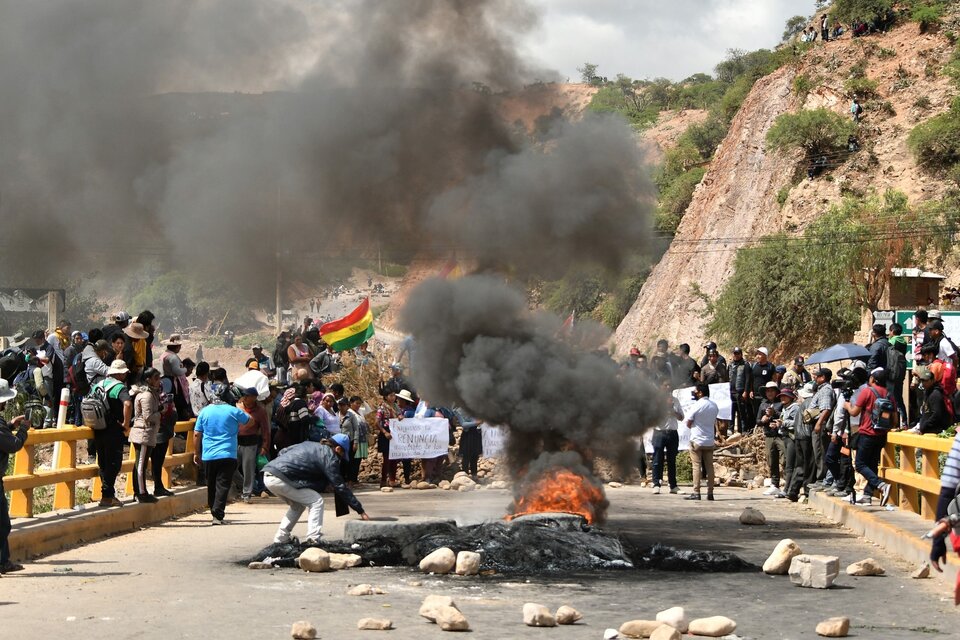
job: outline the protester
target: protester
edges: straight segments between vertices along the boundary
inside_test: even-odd
[[[243,479],[241,495],[241,500],[246,503],[250,502],[252,497],[257,475],[257,458],[261,455],[266,457],[270,449],[270,441],[271,435],[269,419],[263,407],[258,401],[258,390],[251,387],[243,390],[241,400],[236,406],[251,418],[239,427],[237,449],[237,463]]]
[[[289,331],[284,328],[276,339],[272,358],[275,368],[276,374],[276,378],[281,384],[285,385],[290,383],[288,349],[291,343]]]
[[[455,410],[457,417],[462,429],[460,441],[460,454],[462,458],[461,470],[471,476],[474,481],[478,481],[478,467],[479,459],[483,454],[483,447],[482,434],[479,421],[465,414],[461,411]]]
[[[266,355],[263,351],[262,345],[258,343],[253,345],[251,349],[254,358],[258,363],[260,372],[269,378],[273,378],[276,374],[276,370],[273,361],[270,356]]]
[[[312,422],[312,417],[305,399],[306,389],[305,385],[296,385],[285,390],[279,401],[276,419],[278,426],[275,445],[278,452],[287,447],[295,445],[307,440]]]
[[[831,441],[826,453],[825,462],[833,478],[833,487],[825,493],[829,496],[852,499],[854,495],[854,476],[851,452],[856,449],[856,441],[860,417],[851,417],[846,408],[846,402],[837,400],[832,419]],[[838,382],[838,392],[846,401],[856,395],[865,383],[865,369],[841,370],[842,379]]]
[[[403,375],[403,367],[399,362],[395,362],[390,365],[391,377],[386,381],[381,383],[381,393],[388,390],[395,394],[399,394],[403,389],[407,389],[413,392],[413,387]]]
[[[885,368],[887,365],[887,352],[890,346],[886,333],[886,327],[881,324],[876,324],[872,327],[871,334],[871,341],[867,346],[870,352],[870,356],[866,364],[869,371],[879,368]]]
[[[795,391],[812,380],[811,374],[805,369],[804,357],[796,357],[790,369],[785,372],[781,381],[781,386],[788,387]]]
[[[129,369],[124,360],[117,358],[110,365],[107,378],[99,382],[90,390],[93,394],[100,386],[106,401],[105,421],[107,426],[103,429],[94,430],[94,434],[101,485],[101,499],[98,506],[105,507],[123,506],[122,502],[116,498],[115,487],[116,479],[121,470],[124,440],[130,428],[133,414],[133,403],[125,382],[129,374]]]
[[[319,405],[314,409],[314,415],[318,418],[324,429],[329,434],[335,434],[340,432],[340,418],[336,411],[335,402],[335,396],[331,393],[324,393],[321,397]]]
[[[718,351],[718,362],[722,364],[726,367],[728,367],[727,361],[723,355],[719,354],[718,348],[716,342],[710,341],[704,344],[704,348],[705,352],[699,363],[702,368],[709,360],[710,351]]]
[[[156,446],[161,417],[160,404],[161,376],[157,369],[148,366],[143,372],[143,384],[131,386],[130,393],[134,405],[133,420],[129,436],[129,440],[135,451],[135,460],[133,474],[134,499],[139,503],[157,503],[157,498],[147,492],[146,485],[147,462],[151,457],[152,450]]]
[[[189,388],[191,409],[194,415],[198,415],[200,411],[210,403],[209,379],[210,367],[209,363],[201,360],[196,367],[196,376],[190,383]]]
[[[324,376],[336,373],[340,367],[339,356],[334,350],[332,346],[328,344],[325,348],[316,355],[309,363],[309,367],[312,372],[317,378],[322,380]]]
[[[752,380],[752,368],[743,357],[741,347],[734,347],[732,357],[728,370],[732,405],[735,410],[733,417],[735,421],[734,429],[743,434],[754,431],[755,415],[750,398],[753,387]]]
[[[27,439],[29,425],[24,415],[19,415],[13,418],[8,424],[3,418],[3,412],[6,407],[6,403],[15,399],[17,395],[16,390],[12,389],[6,379],[0,378],[0,467],[4,470],[9,469],[9,456],[22,449]],[[3,474],[0,474],[0,574],[8,573],[22,570],[23,566],[12,562],[9,544],[9,537],[12,527],[9,512],[9,506],[3,483]]]
[[[880,492],[881,506],[886,506],[892,486],[878,477],[880,455],[886,443],[887,431],[896,428],[898,416],[895,405],[888,397],[886,371],[879,367],[870,372],[869,385],[860,391],[853,400],[845,403],[846,410],[852,416],[860,416],[855,465],[855,470],[867,480],[867,487],[857,504],[867,506],[872,504],[872,492]],[[889,408],[877,405],[880,400],[892,406],[892,414]]]
[[[312,358],[310,348],[304,343],[304,339],[301,332],[294,336],[293,341],[287,348],[287,358],[290,368],[290,377],[293,382],[301,382],[312,376],[309,364]]]
[[[793,422],[793,436],[795,456],[792,475],[788,477],[786,496],[789,501],[798,502],[802,489],[805,500],[809,500],[810,486],[815,481],[816,467],[813,450],[813,427],[816,421],[814,415],[815,409],[811,410],[814,394],[810,385],[805,385],[796,393],[801,401],[799,405],[788,404],[784,391],[792,395],[792,391],[788,389],[782,390],[780,398],[784,405],[781,418],[782,422],[786,422],[793,409],[797,409]],[[818,411],[815,416],[820,417]]]
[[[378,452],[382,454],[381,475],[380,487],[397,486],[396,475],[398,461],[390,459],[389,453],[392,436],[390,429],[390,420],[399,418],[400,410],[396,403],[396,393],[389,388],[381,388],[382,401],[377,411],[377,418],[376,423],[378,432],[377,443]],[[405,465],[405,477],[409,483],[410,478],[406,473]]]
[[[887,360],[886,367],[888,375],[888,389],[892,394],[901,415],[901,424],[907,424],[908,419],[903,393],[904,383],[906,379],[907,367],[906,355],[908,348],[906,338],[902,335],[903,327],[898,323],[892,323],[889,328],[888,340],[890,345],[887,352]]]
[[[701,500],[701,485],[702,467],[706,469],[707,492],[707,500],[714,501],[714,482],[713,453],[715,446],[715,428],[719,410],[715,402],[710,399],[710,391],[709,386],[703,383],[697,383],[693,392],[696,401],[687,411],[684,417],[687,427],[691,429],[690,450],[690,456],[693,469],[693,492],[685,499],[692,500]]]
[[[827,489],[830,483],[825,482],[828,471],[826,464],[826,452],[831,439],[831,426],[830,419],[833,413],[836,402],[836,394],[831,383],[832,373],[829,369],[821,368],[815,372],[814,381],[815,393],[809,407],[809,417],[814,422],[812,432],[812,452],[814,464],[814,477],[815,481],[809,488],[813,490],[822,490]]]
[[[251,389],[255,389],[257,393],[257,401],[264,402],[268,398],[270,391],[270,383],[269,379],[259,368],[259,362],[254,358],[248,358],[245,364],[246,371],[237,378],[233,383],[242,390]]]
[[[914,373],[923,388],[923,397],[918,421],[911,431],[921,434],[939,434],[949,428],[954,422],[954,413],[956,408],[952,406],[952,399],[948,400],[945,396],[942,387],[931,370],[927,367],[921,365],[916,368]]]
[[[707,384],[715,384],[727,382],[729,381],[727,366],[724,362],[721,362],[721,357],[716,349],[711,349],[706,356],[706,362],[701,368],[700,375],[700,379]]]
[[[672,394],[669,381],[662,381],[660,387],[665,395],[664,400],[668,407],[666,417],[663,423],[654,427],[652,438],[653,454],[652,467],[654,494],[660,494],[664,463],[666,460],[668,484],[670,493],[674,494],[679,492],[676,470],[676,461],[679,444],[678,421],[684,417],[678,399]],[[646,454],[641,450],[641,456]]]
[[[771,381],[764,386],[764,398],[761,402],[755,420],[755,424],[761,427],[764,435],[766,455],[769,466],[770,487],[763,494],[780,497],[784,494],[780,491],[781,468],[781,459],[786,460],[786,448],[784,442],[784,433],[780,426],[780,421],[783,405],[779,397],[780,392],[775,382]],[[790,477],[785,477],[788,484]]]
[[[350,487],[356,486],[359,480],[359,473],[361,462],[368,454],[367,431],[367,425],[364,419],[360,416],[359,412],[363,402],[359,396],[354,396],[349,399],[343,398],[337,401],[340,414],[341,433],[345,434],[349,438],[350,446],[348,453],[348,471],[346,479]]]
[[[752,410],[754,415],[756,415],[765,393],[764,389],[767,383],[773,381],[775,371],[775,367],[769,360],[769,350],[765,347],[760,347],[756,349],[755,356],[756,361],[751,368],[751,379],[753,386],[751,393]]]
[[[370,520],[361,504],[344,481],[340,473],[340,461],[347,457],[350,445],[346,434],[336,434],[331,438],[320,443],[306,442],[287,448],[264,467],[264,483],[269,491],[283,500],[289,506],[274,537],[274,543],[286,543],[293,540],[292,531],[304,510],[308,508],[307,533],[304,544],[317,544],[322,536],[324,499],[321,492],[329,488],[364,520]]]
[[[690,357],[690,349],[689,344],[683,343],[678,346],[676,353],[676,358],[672,367],[674,387],[679,388],[688,387],[694,385],[700,378],[700,367],[694,359]]]
[[[225,510],[233,476],[237,469],[238,437],[240,426],[248,424],[251,420],[248,414],[234,406],[225,403],[222,397],[226,389],[219,383],[214,383],[211,389],[214,395],[211,403],[200,412],[196,420],[194,431],[195,451],[194,460],[198,465],[202,462],[206,479],[208,502],[212,518],[212,525],[225,525]]]
[[[184,366],[179,356],[182,346],[182,338],[180,334],[172,334],[164,344],[166,348],[162,358],[163,377],[169,380],[176,410],[179,420],[189,420],[193,415],[188,401],[189,393],[189,383],[187,377],[187,370]],[[137,323],[130,325],[135,327]]]
[[[102,330],[103,338],[112,344],[115,336],[118,334],[122,334],[124,329],[127,327],[131,319],[130,315],[124,310],[113,315],[114,322],[103,327]]]

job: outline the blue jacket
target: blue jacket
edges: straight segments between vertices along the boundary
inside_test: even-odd
[[[262,470],[297,488],[308,488],[320,492],[329,487],[352,508],[358,513],[364,514],[363,507],[345,483],[340,472],[341,460],[330,446],[316,442],[308,441],[282,449],[275,460],[270,461]]]

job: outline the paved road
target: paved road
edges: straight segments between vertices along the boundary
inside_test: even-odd
[[[627,571],[543,577],[424,577],[407,568],[366,568],[326,574],[308,574],[294,570],[251,571],[234,563],[269,542],[283,508],[272,499],[228,508],[229,527],[210,527],[207,515],[192,516],[41,559],[22,572],[0,579],[0,629],[29,629],[33,638],[55,635],[109,640],[132,638],[288,638],[290,623],[301,618],[314,622],[324,638],[357,637],[356,620],[367,616],[391,618],[397,628],[388,636],[395,639],[439,637],[442,631],[416,616],[420,601],[429,593],[452,594],[474,627],[474,638],[600,638],[604,629],[634,618],[652,618],[659,609],[683,604],[693,616],[721,614],[737,619],[740,638],[812,638],[817,620],[836,615],[850,615],[856,637],[886,639],[927,637],[927,633],[954,637],[958,618],[942,582],[910,580],[908,567],[870,544],[819,518],[814,511],[744,490],[721,490],[716,503],[690,503],[669,495],[654,496],[645,488],[610,489],[611,517],[607,530],[620,530],[647,542],[660,541],[682,547],[728,549],[759,565],[781,537],[794,537],[805,552],[839,555],[842,566],[871,555],[887,568],[887,577],[851,578],[842,573],[836,588],[826,591],[795,588],[786,577],[771,577],[758,573],[724,574],[689,574],[652,571]],[[372,489],[360,495],[371,515],[446,515],[469,521],[499,517],[509,499],[505,491],[489,491],[467,494],[433,491],[401,491],[386,495]],[[567,603],[585,613],[582,625],[550,630],[525,628],[519,610],[529,600],[554,608]],[[769,519],[766,527],[741,527],[736,518],[746,504],[759,507]],[[345,596],[347,586],[364,582],[382,586],[389,594],[365,598]],[[339,535],[345,519],[328,518],[326,535]]]

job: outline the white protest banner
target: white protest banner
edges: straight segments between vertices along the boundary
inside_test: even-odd
[[[481,423],[478,428],[481,430],[483,457],[488,458],[495,458],[501,455],[505,447],[505,441],[507,434],[506,430],[502,427]]]
[[[717,405],[719,410],[718,419],[729,421],[732,417],[732,404],[729,383],[710,384],[710,397]],[[694,386],[675,390],[673,394],[680,404],[681,410],[684,414],[695,402],[692,396]],[[690,430],[681,419],[678,426],[679,444],[679,451],[689,450],[690,436]]]
[[[389,455],[391,460],[415,458],[433,458],[446,455],[449,447],[449,424],[447,418],[406,418],[402,420],[392,419],[389,424],[392,437],[390,443]]]

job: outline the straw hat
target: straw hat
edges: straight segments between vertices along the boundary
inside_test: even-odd
[[[409,402],[414,403],[415,401],[410,391],[406,389],[402,389],[399,393],[396,394],[397,399],[401,399]]]
[[[173,333],[169,337],[166,341],[163,342],[164,346],[181,346],[183,343],[181,334]]]
[[[7,380],[0,378],[0,403],[4,403],[8,401],[12,400],[17,397],[17,392],[15,389],[11,389]]]
[[[111,363],[107,373],[108,376],[123,374],[129,373],[129,369],[126,364],[124,360],[117,358]]]
[[[128,336],[135,339],[145,339],[149,338],[149,334],[145,329],[142,323],[134,322],[123,328],[123,332]]]

